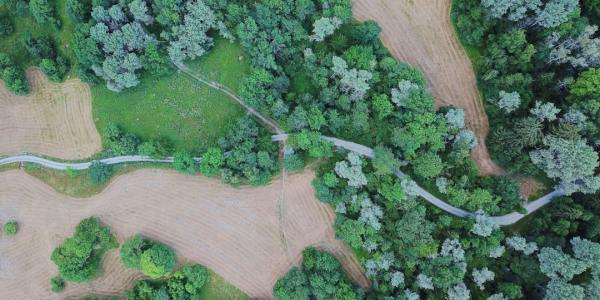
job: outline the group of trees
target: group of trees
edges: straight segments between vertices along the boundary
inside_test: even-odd
[[[200,265],[187,265],[167,277],[157,281],[143,280],[137,281],[131,290],[125,292],[125,295],[128,300],[165,299],[200,299],[199,297],[203,288],[210,279],[210,273],[207,268]]]
[[[52,81],[58,82],[62,81],[69,70],[70,66],[66,58],[59,54],[55,46],[49,37],[42,36],[38,37],[34,37],[32,33],[27,31],[22,34],[21,41],[34,61],[39,61],[39,67],[48,77]]]
[[[513,172],[525,175],[534,175],[541,169],[568,192],[595,192],[599,187],[593,172],[598,165],[593,147],[599,136],[595,104],[598,92],[596,68],[600,67],[600,39],[598,35],[598,18],[592,18],[596,12],[594,1],[582,1],[582,5],[576,0],[518,1],[460,0],[454,2],[453,17],[462,41],[481,55],[476,61],[478,80],[486,101],[486,110],[490,116],[491,130],[488,142],[493,158]],[[572,151],[578,151],[578,155],[567,155]],[[589,159],[578,160],[579,154]],[[549,152],[562,154],[548,156]],[[544,146],[545,150],[537,151]]]

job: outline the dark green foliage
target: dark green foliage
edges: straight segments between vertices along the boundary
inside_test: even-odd
[[[5,15],[0,15],[0,36],[6,36],[11,34],[14,30],[14,28],[11,20],[9,16]]]
[[[101,266],[101,260],[104,253],[109,250],[117,247],[118,243],[108,227],[101,225],[96,217],[91,217],[81,221],[77,227],[72,237],[66,239],[52,252],[51,259],[57,266],[60,274],[60,277],[66,281],[79,282],[86,282],[96,277],[99,273]]]
[[[456,28],[456,31],[460,33],[459,36],[466,44],[477,46],[482,44],[485,35],[492,24],[490,24],[491,20],[484,18],[484,9],[480,6],[481,0],[454,0],[452,3],[452,14],[453,22]]]
[[[291,153],[293,154],[287,154],[284,159],[284,166],[286,170],[290,172],[299,171],[304,169],[305,165],[303,158],[299,155],[295,153]]]
[[[6,222],[3,227],[3,231],[6,236],[12,236],[16,234],[18,230],[18,224],[16,221],[12,220],[7,222]]]
[[[164,75],[168,74],[173,71],[172,65],[168,59],[167,55],[164,51],[160,49],[154,44],[150,44],[145,50],[141,58],[143,62],[144,68],[152,74],[157,75]]]
[[[105,182],[111,178],[112,174],[112,169],[110,165],[107,165],[99,161],[93,161],[90,166],[89,169],[89,178],[92,183],[96,184],[100,184]]]
[[[282,278],[277,281],[274,287],[273,293],[279,300],[313,299],[311,298],[320,299],[358,299],[362,297],[363,291],[353,286],[344,273],[340,264],[334,256],[326,252],[320,251],[313,248],[308,248],[303,251],[303,259],[302,268],[294,267]]]
[[[126,267],[140,270],[145,274],[154,279],[167,275],[174,269],[176,263],[174,250],[158,242],[152,240],[146,239],[142,236],[138,234],[125,241],[120,251],[121,259]]]
[[[48,37],[34,37],[31,32],[28,31],[23,33],[21,40],[23,44],[32,57],[36,59],[51,58],[55,56],[55,50],[52,43]]]
[[[50,284],[52,292],[57,293],[58,293],[62,292],[65,286],[65,282],[62,277],[58,276],[56,276],[50,279]]]
[[[150,281],[144,280],[135,282],[133,289],[125,292],[125,296],[130,300],[161,299],[198,299],[203,288],[210,278],[210,273],[206,268],[200,265],[186,265],[180,270],[174,273],[167,278],[159,281]]]

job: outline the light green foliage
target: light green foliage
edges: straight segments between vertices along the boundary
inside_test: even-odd
[[[62,292],[65,286],[65,281],[59,276],[55,276],[50,279],[50,284],[52,292],[57,293],[58,293]]]
[[[447,290],[447,294],[448,300],[469,300],[470,298],[470,292],[467,288],[464,283],[460,282],[462,283],[456,285],[452,287]]]
[[[375,175],[388,175],[392,174],[399,169],[400,165],[400,161],[396,158],[391,150],[385,146],[379,145],[374,148],[374,152],[375,156],[372,161],[372,164],[375,169]]]
[[[479,288],[480,290],[484,290],[485,288],[484,284],[489,281],[493,281],[495,277],[495,273],[491,271],[486,267],[485,267],[481,269],[473,269],[472,276],[475,283]]]
[[[463,109],[452,108],[448,110],[448,111],[445,115],[449,128],[456,129],[460,129],[464,128],[465,125],[464,120],[465,115]]]
[[[205,299],[201,296],[209,287],[206,286],[211,277],[209,270],[200,265],[186,265],[180,270],[175,272],[170,276],[161,280],[157,280],[149,281],[145,280],[137,281],[132,289],[125,292],[126,299],[134,300],[157,299]]]
[[[376,112],[378,120],[382,120],[393,112],[394,108],[387,95],[383,94],[378,94],[373,97],[372,105],[374,110]]]
[[[290,153],[292,154],[287,154],[284,159],[284,166],[286,170],[290,172],[299,171],[305,168],[305,163],[301,156],[295,153]]]
[[[101,260],[104,253],[109,250],[117,247],[118,243],[108,227],[102,226],[96,218],[91,217],[81,221],[75,230],[73,236],[66,239],[52,252],[51,259],[57,266],[61,277],[66,281],[79,282],[87,282],[94,278],[99,274],[101,267]]]
[[[571,284],[563,280],[559,279],[553,279],[548,283],[545,295],[544,300],[584,300],[584,288],[576,285]]]
[[[18,230],[18,223],[14,220],[10,220],[3,225],[3,231],[6,236],[12,236],[16,234]]]
[[[532,162],[542,169],[546,173],[548,177],[560,180],[560,187],[568,193],[579,191],[586,193],[591,193],[600,188],[600,178],[594,175],[594,171],[598,164],[598,154],[580,138],[575,140],[568,140],[551,136],[544,138],[544,145],[548,148],[532,151],[530,155]]]
[[[143,273],[151,278],[156,279],[169,274],[174,268],[176,263],[174,251],[170,248],[162,244],[158,243],[154,243],[150,248],[142,252],[140,259],[140,268]]]
[[[489,0],[482,0],[481,5],[486,8],[487,12],[491,17],[496,18],[501,18],[505,16],[508,19],[512,21],[518,21],[525,17],[528,11],[536,11],[541,4],[541,0],[495,0],[497,1]]]
[[[572,279],[576,275],[583,273],[587,269],[588,265],[584,262],[573,258],[559,249],[545,247],[540,250],[538,257],[540,264],[540,270],[549,277],[555,279],[560,279],[562,278],[568,281]]]
[[[55,0],[31,0],[29,3],[29,7],[31,14],[36,21],[41,24],[49,23],[51,25],[56,27],[60,27],[60,22],[56,19],[55,12]]]
[[[579,9],[579,0],[551,0],[546,3],[544,7],[537,15],[537,24],[543,27],[550,28],[555,27],[567,21],[570,15]]]
[[[333,34],[335,30],[341,26],[342,22],[339,18],[335,17],[327,18],[329,17],[322,17],[316,20],[313,25],[313,35],[308,38],[312,41],[321,42],[327,37]]]
[[[120,250],[120,256],[124,265],[129,268],[138,269],[142,268],[140,262],[142,253],[150,248],[154,243],[153,241],[144,238],[139,234],[126,240],[123,244]]]
[[[486,237],[490,236],[495,229],[496,231],[499,227],[498,224],[480,210],[476,214],[475,223],[471,229],[471,232],[479,236]]]
[[[514,237],[507,238],[506,241],[507,246],[517,251],[521,251],[522,252],[526,255],[530,255],[534,253],[534,252],[538,250],[538,245],[534,242],[527,242],[526,239],[520,236],[512,236]]]
[[[521,98],[518,92],[513,92],[509,93],[504,91],[500,91],[499,94],[499,99],[497,100],[497,104],[504,112],[508,114],[511,113],[517,109],[521,103]]]
[[[303,259],[302,268],[294,267],[283,277],[278,280],[274,287],[273,294],[280,300],[306,300],[314,298],[317,299],[346,299],[350,300],[359,299],[359,289],[353,286],[344,273],[340,264],[334,256],[326,252],[319,251],[312,248],[308,248],[303,251]]]
[[[13,61],[4,53],[0,53],[0,77],[5,83],[6,88],[10,91],[17,95],[26,95],[29,91],[29,86],[23,69],[15,65]]]

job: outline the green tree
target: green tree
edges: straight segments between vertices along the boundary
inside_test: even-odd
[[[154,245],[153,241],[143,238],[141,235],[137,234],[124,242],[120,250],[120,256],[123,263],[126,267],[136,269],[141,269],[141,257],[144,252]]]
[[[174,156],[174,166],[177,171],[187,174],[192,175],[196,173],[197,171],[197,163],[191,155],[187,152],[177,152]]]
[[[109,250],[117,247],[118,243],[108,227],[101,225],[96,217],[91,217],[81,221],[77,226],[73,236],[66,239],[52,252],[51,259],[57,266],[61,277],[66,281],[79,282],[86,282],[94,278],[99,274],[101,266],[101,259],[104,253]]]
[[[221,168],[225,162],[225,158],[221,149],[217,148],[209,148],[202,157],[200,165],[200,170],[203,175],[210,177],[220,174]]]
[[[280,300],[306,300],[310,299],[310,291],[306,274],[302,270],[297,267],[292,267],[292,269],[283,277],[278,280],[275,284],[273,290],[273,294]]]
[[[29,9],[33,17],[37,23],[42,24],[49,23],[54,26],[60,27],[60,22],[56,19],[55,14],[54,1],[48,0],[31,0],[29,3]]]
[[[9,220],[11,221],[6,222],[3,227],[3,231],[6,236],[12,236],[16,234],[18,230],[18,223],[14,220]]]
[[[413,160],[412,164],[414,173],[418,176],[426,179],[435,177],[439,175],[443,169],[444,165],[439,155],[429,152],[418,156]]]
[[[59,276],[55,276],[50,279],[50,284],[52,292],[57,293],[58,293],[62,292],[65,286],[65,281]]]
[[[154,279],[159,278],[168,274],[173,270],[176,264],[175,254],[173,250],[165,245],[158,243],[156,243],[148,249],[143,252],[140,258],[140,264],[142,272],[146,275]]]
[[[89,178],[92,183],[96,184],[100,184],[106,182],[112,175],[112,169],[110,165],[107,165],[99,161],[93,161],[90,166],[89,169]]]

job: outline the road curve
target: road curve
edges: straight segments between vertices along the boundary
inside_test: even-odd
[[[491,217],[493,221],[502,226],[514,224],[526,216],[536,211],[542,207],[550,203],[555,198],[565,195],[565,193],[559,190],[555,190],[534,201],[528,202],[524,207],[528,213],[524,214],[514,212],[506,215]],[[464,210],[453,206],[431,194],[421,187],[417,185],[415,189],[416,194],[437,207],[455,216],[463,218],[475,218],[475,213]],[[375,156],[373,149],[366,146],[332,137],[323,136],[323,139],[330,141],[336,146],[359,154],[371,159]],[[272,136],[272,141],[282,141],[288,138],[288,134],[278,134]],[[403,172],[398,171],[394,174],[400,179],[406,176]]]

